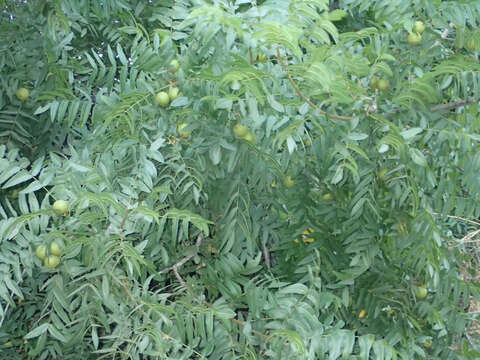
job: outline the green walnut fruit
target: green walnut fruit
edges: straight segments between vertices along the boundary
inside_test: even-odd
[[[358,317],[360,318],[364,318],[366,315],[366,310],[364,309],[363,308],[360,312]]]
[[[42,260],[46,258],[47,254],[47,247],[45,245],[41,244],[36,247],[35,253],[38,258]]]
[[[294,186],[295,185],[295,181],[291,178],[292,177],[288,175],[286,176],[285,177],[283,181],[283,185],[288,188],[290,188]]]
[[[52,242],[50,245],[50,253],[53,255],[59,256],[62,252],[62,250],[60,246],[55,242]]]
[[[185,137],[186,137],[190,136],[191,132],[192,131],[187,131],[183,129],[189,125],[185,122],[182,122],[184,123],[180,123],[177,127],[177,130],[180,136]]]
[[[388,89],[390,85],[388,80],[386,79],[380,79],[379,81],[378,79],[377,87],[380,91],[384,91],[388,90]]]
[[[259,54],[258,52],[257,58],[257,62],[259,63],[263,63],[267,62],[267,55],[262,52],[260,52]]]
[[[256,141],[254,134],[250,132],[246,132],[248,133],[244,136],[243,137],[244,140],[252,144],[254,144]]]
[[[158,104],[163,107],[167,106],[169,104],[170,100],[169,96],[167,92],[162,91],[157,94],[155,99],[156,99],[157,104]]]
[[[23,88],[19,88],[16,93],[17,98],[21,101],[26,101],[29,97],[29,91],[25,88],[21,87]]]
[[[179,89],[176,87],[170,87],[168,93],[169,100],[172,101],[178,97],[179,97]]]
[[[378,83],[379,79],[375,76],[372,76],[371,80],[370,81],[370,87],[375,90],[376,89],[378,89]]]
[[[56,200],[53,205],[53,209],[57,215],[62,215],[68,212],[69,208],[68,209],[68,204],[66,201],[62,200]]]
[[[329,193],[327,193],[323,195],[322,198],[324,200],[328,201],[332,199],[333,199],[333,194]]]
[[[384,168],[386,169],[381,169],[378,174],[378,178],[381,180],[383,180],[385,177],[388,171],[388,169]]]
[[[179,60],[174,59],[170,62],[169,67],[170,65],[170,70],[172,73],[176,73],[179,69],[180,65],[178,61]]]
[[[240,137],[244,137],[248,134],[248,130],[247,126],[240,124],[236,124],[233,129],[234,134]]]
[[[418,20],[417,22],[416,20],[413,26],[413,32],[418,34],[421,35],[425,30],[425,24],[421,21]]]
[[[416,45],[420,44],[420,43],[422,39],[421,35],[413,32],[408,35],[407,40],[410,45],[416,46]]]
[[[44,263],[45,267],[49,268],[47,269],[52,269],[56,267],[60,262],[60,258],[57,256],[52,254],[45,258]]]
[[[423,299],[427,296],[428,292],[428,290],[423,286],[418,286],[415,291],[415,296],[419,299]]]
[[[14,189],[7,195],[12,199],[17,199],[20,191],[20,189],[16,188],[18,189]]]

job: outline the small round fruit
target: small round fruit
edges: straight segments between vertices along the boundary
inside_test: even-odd
[[[170,87],[168,93],[169,100],[172,101],[178,97],[179,95],[179,89],[176,87]]]
[[[45,258],[44,263],[45,267],[49,268],[47,269],[52,269],[56,267],[60,263],[60,259],[58,256],[54,255],[49,255],[49,256]]]
[[[61,254],[62,250],[60,246],[55,242],[52,242],[50,245],[50,253],[53,255],[59,256]]]
[[[421,35],[413,32],[408,35],[407,40],[409,44],[414,46],[419,45],[422,39]]]
[[[189,125],[185,122],[181,123],[177,126],[177,128],[178,132],[180,136],[185,137],[186,137],[190,136],[191,132],[192,131],[188,131],[184,130],[183,129]]]
[[[421,35],[425,30],[425,24],[421,21],[418,20],[417,22],[416,20],[413,26],[413,32],[418,34]]]
[[[432,341],[431,339],[427,339],[429,340],[425,340],[423,343],[423,346],[426,348],[430,348],[432,345]]]
[[[384,79],[379,79],[381,80],[378,80],[377,86],[380,91],[386,91],[389,87],[390,85],[388,80]]]
[[[167,92],[161,91],[156,96],[156,103],[163,107],[167,106],[169,104],[170,100],[169,96]]]
[[[240,137],[245,137],[248,133],[248,127],[244,125],[240,124],[236,124],[233,129],[234,134]]]
[[[372,76],[371,80],[370,81],[370,87],[375,90],[376,89],[378,89],[378,83],[379,79],[375,76]]]
[[[322,199],[327,201],[333,199],[333,194],[329,193],[327,193],[323,195],[322,198]]]
[[[284,177],[283,183],[285,187],[290,188],[294,186],[295,185],[295,181],[291,178],[292,177],[288,175]]]
[[[170,69],[172,73],[176,73],[179,69],[180,65],[178,61],[179,60],[174,59],[170,62],[169,66],[170,64]]]
[[[38,258],[42,260],[46,258],[47,254],[47,247],[45,245],[41,244],[36,247],[35,253]]]
[[[254,134],[250,132],[246,132],[248,133],[244,136],[243,137],[244,140],[252,144],[254,144],[256,141]]]
[[[267,60],[267,55],[262,52],[260,52],[259,54],[258,52],[257,58],[257,62],[260,63],[265,63]]]
[[[364,309],[362,309],[359,314],[359,318],[364,318],[366,314],[366,310]]]
[[[68,204],[66,201],[62,200],[56,200],[53,205],[53,209],[57,215],[62,215],[68,212],[69,208],[68,209]]]
[[[26,101],[28,99],[29,95],[29,91],[25,88],[21,87],[23,88],[19,88],[16,93],[17,98],[21,101]]]
[[[428,292],[428,291],[424,286],[420,286],[416,288],[415,295],[418,299],[423,299],[427,296]]]
[[[12,199],[17,199],[20,191],[20,189],[15,189],[11,191],[12,192],[7,195]]]
[[[385,168],[381,170],[380,170],[378,174],[378,178],[381,180],[383,180],[385,177],[388,171],[389,170]]]

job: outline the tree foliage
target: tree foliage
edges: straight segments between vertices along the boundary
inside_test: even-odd
[[[479,296],[479,286],[465,275],[468,263],[476,264],[476,257],[462,237],[475,229],[480,212],[479,97],[480,3],[476,1],[396,0],[276,0],[252,1],[33,0],[26,2],[4,0],[0,23],[0,273],[0,350],[2,355],[24,359],[412,359],[475,359],[480,356],[476,334],[469,331],[476,318],[467,305]],[[62,248],[61,263],[50,271],[35,254],[36,247],[55,241]],[[418,19],[427,25],[419,45],[411,46],[406,39]],[[163,108],[156,101],[156,94],[178,86],[180,95]],[[51,208],[54,200],[66,200],[69,211],[59,215]],[[232,130],[237,123],[246,126],[251,137],[236,136]],[[29,98],[22,101],[16,94],[21,86],[29,90]],[[181,64],[177,72],[170,64],[173,59]],[[381,91],[375,78],[386,81]]]

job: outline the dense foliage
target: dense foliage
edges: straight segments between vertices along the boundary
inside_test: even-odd
[[[480,358],[470,303],[480,296],[470,264],[476,264],[475,253],[462,238],[476,229],[480,211],[480,118],[478,114],[480,87],[480,2],[427,0],[214,0],[31,0],[27,1],[3,0],[0,29],[0,358],[27,359],[476,359]]]

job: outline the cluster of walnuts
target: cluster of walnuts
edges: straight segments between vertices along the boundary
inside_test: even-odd
[[[49,269],[53,269],[60,264],[60,256],[62,252],[62,248],[57,242],[53,241],[49,245],[43,244],[38,245],[35,250],[35,253],[38,258],[44,262],[44,266]],[[56,200],[53,205],[52,208],[57,215],[63,215],[67,214],[69,210],[67,201],[62,200]]]

